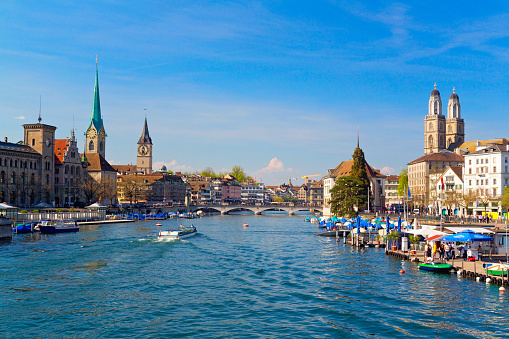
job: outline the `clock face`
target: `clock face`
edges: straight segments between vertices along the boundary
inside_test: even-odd
[[[96,135],[96,131],[92,129],[88,132],[88,137],[90,138],[94,138]]]
[[[148,147],[144,145],[140,145],[138,149],[138,151],[140,155],[144,155],[148,154],[149,149],[148,148]]]
[[[45,142],[45,144],[48,148],[50,145],[50,140],[48,137]]]

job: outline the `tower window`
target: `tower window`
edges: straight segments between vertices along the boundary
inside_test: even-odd
[[[90,141],[89,144],[89,151],[93,151],[95,147],[94,148],[94,144],[93,141]]]
[[[32,139],[32,146],[35,146],[35,139]]]

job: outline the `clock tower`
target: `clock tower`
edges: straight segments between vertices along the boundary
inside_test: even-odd
[[[145,119],[142,134],[137,144],[137,171],[142,172],[145,174],[152,174],[152,148],[153,144],[149,134],[148,126],[146,116]]]
[[[94,97],[92,113],[89,125],[85,134],[86,136],[85,153],[96,153],[100,154],[105,159],[105,141],[106,135],[101,114],[99,92],[98,75],[97,58],[96,60],[96,71],[94,93]]]

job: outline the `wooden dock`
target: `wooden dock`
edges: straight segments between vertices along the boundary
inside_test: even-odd
[[[491,259],[480,261],[467,261],[460,258],[456,258],[443,261],[452,265],[456,272],[460,272],[461,275],[475,279],[479,278],[480,281],[486,281],[487,278],[490,278],[490,283],[501,286],[509,286],[509,278],[507,275],[503,276],[496,276],[488,274],[486,270],[483,266],[485,264],[495,264],[501,262],[496,258],[499,256],[492,256]],[[418,251],[413,256],[410,252],[396,251],[388,251],[385,254],[416,262],[424,262],[424,251]],[[436,256],[436,262],[439,262]]]

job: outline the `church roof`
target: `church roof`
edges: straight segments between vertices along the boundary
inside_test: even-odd
[[[337,178],[335,177],[347,176],[351,175],[353,165],[354,161],[353,159],[350,160],[341,162],[332,172],[329,177]],[[386,176],[377,170],[373,168],[366,162],[366,171],[369,179],[370,178],[385,178]]]
[[[442,151],[440,152],[427,154],[418,158],[413,161],[410,162],[406,165],[418,164],[416,163],[427,162],[462,162],[464,161],[464,157],[458,154],[450,152],[451,151]]]
[[[152,141],[150,136],[149,133],[147,121],[147,118],[145,117],[144,125],[142,133],[138,142],[138,144],[152,144]]]
[[[107,160],[98,153],[87,153],[86,155],[88,163],[88,171],[91,172],[96,172],[100,171],[109,172],[113,172],[117,173],[117,172],[107,161]]]
[[[99,89],[98,78],[98,74],[97,59],[96,61],[96,73],[95,80],[94,93],[94,97],[92,113],[89,126],[88,129],[93,126],[97,130],[95,131],[99,131],[103,125],[103,122],[101,114],[100,104]]]
[[[137,173],[137,166],[135,165],[115,165],[111,166],[120,174],[123,175],[134,174],[136,171]]]

